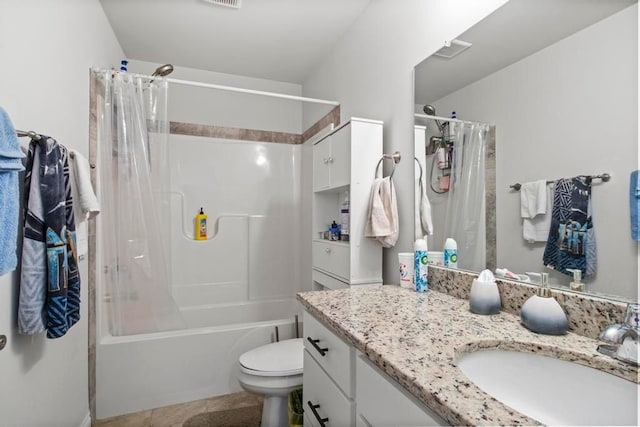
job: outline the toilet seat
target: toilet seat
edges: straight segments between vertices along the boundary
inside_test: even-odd
[[[298,375],[303,373],[303,355],[304,347],[302,338],[297,338],[282,341],[261,346],[246,352],[239,357],[239,362],[241,371],[247,374],[259,376],[291,376]]]

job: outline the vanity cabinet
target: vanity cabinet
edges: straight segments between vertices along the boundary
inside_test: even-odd
[[[312,261],[314,288],[321,286],[325,288],[334,289],[363,284],[382,284],[382,247],[373,239],[364,237],[371,188],[375,175],[375,168],[382,155],[383,122],[354,118],[348,121],[315,142],[313,148],[313,158]],[[340,225],[340,209],[347,193],[349,197],[349,241],[332,241],[324,238],[324,233],[333,221]]]
[[[304,316],[305,345],[304,358],[303,395],[305,414],[305,426],[360,426],[364,427],[377,426],[401,426],[405,425],[424,426],[443,426],[447,423],[396,382],[381,371],[370,362],[367,357],[326,327],[314,317],[305,311]]]

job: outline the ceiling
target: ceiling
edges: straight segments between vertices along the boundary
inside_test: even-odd
[[[423,105],[435,102],[444,96],[464,87],[583,29],[637,2],[637,0],[511,0],[457,38],[472,43],[470,48],[451,59],[445,59],[434,56],[428,58],[415,67],[415,103]]]
[[[371,0],[242,0],[240,9],[211,4],[203,0],[99,0],[127,58],[158,63],[170,63],[179,66],[300,84],[331,50],[368,5]]]

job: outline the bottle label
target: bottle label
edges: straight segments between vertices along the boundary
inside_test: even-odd
[[[414,252],[415,270],[415,284],[417,292],[426,292],[428,289],[428,255],[427,251],[421,251],[419,250]]]
[[[200,240],[201,239],[206,239],[207,235],[206,218],[201,218],[199,222],[199,231],[198,231]]]
[[[457,249],[445,249],[444,252],[444,266],[447,267],[456,268],[457,266]]]

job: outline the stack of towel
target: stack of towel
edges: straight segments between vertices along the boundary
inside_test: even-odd
[[[390,177],[378,178],[374,180],[371,192],[368,213],[368,218],[365,230],[365,236],[375,238],[383,247],[388,248],[393,247],[397,241],[399,233],[397,202],[394,186]]]
[[[21,151],[14,127],[6,111],[0,106],[0,276],[16,269],[17,263],[17,237],[19,214],[19,180],[18,173],[24,169],[21,159],[25,157],[24,153]]]
[[[551,220],[551,216],[550,212],[552,204],[552,193],[548,188],[546,180],[539,180],[522,184],[520,191],[521,201],[521,216],[523,219],[523,237],[528,243],[541,242],[546,242],[548,237]]]

